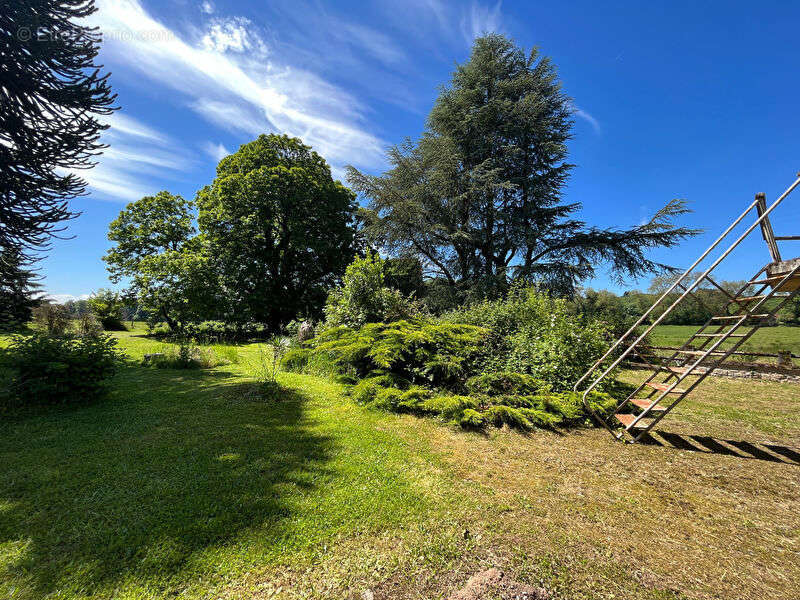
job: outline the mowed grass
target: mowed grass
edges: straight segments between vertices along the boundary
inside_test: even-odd
[[[33,413],[0,423],[0,598],[358,598],[369,588],[377,599],[445,598],[479,570],[498,565],[524,581],[543,584],[563,599],[800,598],[800,448],[800,415],[797,410],[797,385],[710,380],[661,424],[650,445],[624,446],[599,429],[521,435],[515,432],[466,433],[427,419],[373,412],[354,405],[333,382],[302,375],[280,374],[285,393],[280,402],[260,400],[253,383],[263,352],[257,344],[226,347],[231,364],[204,371],[161,370],[131,365],[118,375],[108,398],[92,405]],[[136,359],[162,346],[136,332],[119,334],[122,346]]]
[[[789,351],[795,355],[800,356],[800,327],[782,326],[759,328],[752,337],[743,344],[740,350],[762,353],[775,354],[781,351]],[[679,326],[668,325],[656,327],[651,336],[651,344],[658,346],[681,347],[690,336],[699,330],[700,326]],[[745,333],[749,330],[742,328],[740,332]],[[730,346],[732,342],[723,345],[723,347]]]

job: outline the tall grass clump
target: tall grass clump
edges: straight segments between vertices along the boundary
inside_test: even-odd
[[[214,348],[194,345],[187,339],[179,339],[176,343],[167,347],[161,352],[146,357],[146,364],[157,368],[170,369],[209,369],[233,362],[225,358],[224,353],[218,354]]]

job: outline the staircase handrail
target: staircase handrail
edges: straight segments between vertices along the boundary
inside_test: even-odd
[[[587,397],[607,375],[615,369],[641,341],[695,289],[705,280],[724,259],[765,220],[800,183],[800,172],[796,179],[777,200],[770,205],[759,217],[706,271],[691,284],[677,300],[642,333],[636,341],[629,345],[622,353],[583,393],[583,403],[587,406]],[[632,327],[577,381],[573,389],[578,392],[579,387],[604,361],[608,359],[630,334],[634,332],[645,320],[708,256],[744,219],[758,205],[759,201],[757,197],[750,205],[702,255],[664,293]]]

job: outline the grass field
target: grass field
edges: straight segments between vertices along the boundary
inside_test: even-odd
[[[800,357],[800,327],[779,326],[761,328],[742,346],[741,350],[762,353],[774,354],[780,351],[789,351]],[[652,344],[658,346],[680,347],[692,334],[698,331],[699,326],[669,326],[657,326],[652,335]],[[796,361],[799,366],[800,361]]]
[[[309,376],[280,374],[285,396],[279,401],[261,401],[254,384],[261,353],[255,344],[226,348],[234,363],[206,371],[156,370],[131,364],[116,377],[110,397],[93,405],[20,416],[0,423],[0,598],[125,599],[180,598],[358,598],[369,588],[377,599],[445,598],[476,571],[498,565],[523,581],[543,584],[560,599],[800,598],[800,415],[797,385],[713,380],[664,420],[649,445],[625,446],[600,429],[522,434],[497,429],[486,435],[462,432],[428,419],[372,412],[352,404],[338,384]],[[137,331],[118,335],[133,360],[160,347]]]

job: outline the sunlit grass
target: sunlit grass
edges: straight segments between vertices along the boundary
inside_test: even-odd
[[[781,351],[788,351],[800,357],[800,327],[779,326],[761,328],[754,333],[752,337],[743,344],[740,350],[769,354],[775,354]],[[651,344],[658,346],[679,347],[683,345],[690,336],[699,330],[699,326],[669,326],[657,326],[651,337]],[[732,340],[723,344],[723,348],[732,345]],[[761,361],[769,362],[769,359],[761,359]],[[741,329],[743,333],[749,330]]]
[[[359,598],[363,590],[372,589],[376,598],[445,598],[477,570],[500,565],[524,581],[543,584],[565,599],[781,598],[800,597],[800,570],[797,559],[799,465],[766,447],[773,460],[753,458],[728,442],[769,443],[789,451],[800,444],[800,418],[795,405],[797,386],[710,379],[658,427],[666,436],[683,436],[695,451],[672,445],[628,446],[617,443],[602,429],[526,435],[497,429],[485,435],[466,433],[428,419],[370,411],[355,405],[334,382],[303,375],[279,373],[283,394],[277,401],[260,398],[256,379],[269,347],[261,344],[214,346],[214,351],[236,358],[217,368],[191,371],[140,367],[141,357],[166,347],[138,328],[116,335],[131,359],[115,380],[109,397],[92,405],[41,411],[0,423],[0,598],[120,599],[191,598]],[[711,452],[691,436],[711,436],[730,453]]]

